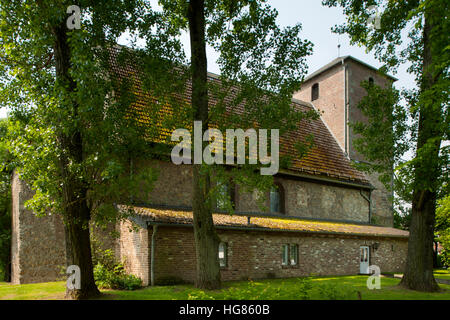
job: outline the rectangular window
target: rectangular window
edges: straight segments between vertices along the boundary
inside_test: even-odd
[[[291,244],[290,249],[290,264],[293,265],[297,265],[298,263],[298,245],[296,244]]]
[[[317,83],[313,84],[311,91],[311,101],[317,100],[319,97],[319,85],[320,84]]]
[[[287,266],[289,262],[289,246],[288,244],[284,244],[282,247],[282,265]]]
[[[226,267],[227,265],[227,244],[223,242],[222,241],[219,245],[218,255],[220,268],[221,267]]]
[[[298,265],[298,245],[296,244],[283,244],[282,249],[282,265],[285,266],[294,266]]]

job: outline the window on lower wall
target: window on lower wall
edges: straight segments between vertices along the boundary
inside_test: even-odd
[[[290,247],[290,264],[293,265],[297,265],[298,263],[298,245],[296,244],[291,244]]]
[[[219,266],[223,268],[227,266],[227,243],[223,242],[222,241],[219,245],[218,255],[219,261]]]
[[[282,265],[285,266],[294,266],[298,265],[298,245],[296,244],[283,244],[282,249]]]
[[[288,244],[284,244],[282,247],[282,265],[287,266],[289,262],[289,246]]]

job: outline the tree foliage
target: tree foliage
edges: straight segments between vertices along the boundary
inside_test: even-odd
[[[298,90],[306,69],[305,56],[311,53],[311,42],[299,39],[300,24],[282,29],[276,23],[277,12],[263,0],[245,0],[241,1],[227,0],[214,1],[210,0],[162,0],[163,15],[167,16],[175,29],[188,31],[190,36],[190,69],[192,84],[191,104],[192,120],[202,121],[204,131],[212,125],[222,130],[226,128],[250,128],[279,129],[281,134],[297,128],[303,121],[317,116],[314,111],[307,113],[294,108],[291,101],[293,93]],[[212,219],[213,199],[217,194],[215,186],[229,183],[231,178],[243,191],[251,190],[268,191],[272,183],[272,178],[255,175],[256,166],[245,165],[231,171],[221,164],[213,166],[193,164],[193,214],[197,261],[197,286],[204,288],[213,289],[220,286],[220,271],[217,258],[219,239],[215,231]],[[221,73],[219,81],[208,81],[206,49],[207,44],[213,47],[219,54],[218,62]],[[232,209],[229,200],[227,208]]]
[[[90,252],[88,224],[114,222],[126,215],[119,215],[113,204],[131,204],[132,195],[139,193],[141,188],[150,189],[157,173],[150,168],[131,175],[129,162],[133,157],[147,155],[148,147],[134,122],[126,114],[132,100],[113,95],[121,90],[109,75],[110,49],[125,31],[133,31],[139,27],[148,33],[159,18],[153,15],[142,1],[52,1],[19,1],[0,1],[0,13],[2,20],[0,27],[0,106],[11,108],[8,135],[8,149],[16,158],[18,174],[32,187],[35,196],[25,204],[38,215],[60,214],[66,224],[68,264],[79,264],[82,272],[82,289],[73,297],[82,298],[98,293],[93,282]],[[67,8],[74,4],[82,8],[81,29],[68,29],[66,22],[68,18]],[[160,26],[155,34],[164,29]]]
[[[382,71],[395,73],[399,66],[407,64],[409,73],[415,76],[416,88],[401,91],[405,104],[404,110],[396,106],[398,99],[388,98],[397,94],[388,92],[378,95],[379,90],[369,90],[369,94],[391,105],[392,116],[384,113],[383,119],[376,115],[377,109],[368,112],[370,124],[366,127],[359,127],[362,139],[358,145],[368,158],[373,161],[380,161],[371,167],[385,173],[389,166],[381,166],[386,157],[392,157],[391,163],[396,162],[396,180],[394,184],[399,195],[411,202],[412,208],[407,265],[402,284],[412,289],[427,291],[433,291],[439,289],[432,274],[433,250],[433,228],[435,221],[436,200],[448,194],[449,166],[449,145],[442,142],[450,139],[449,100],[449,90],[450,85],[449,70],[450,52],[448,44],[448,35],[450,28],[448,17],[449,1],[439,0],[392,1],[325,0],[324,4],[330,6],[341,6],[348,20],[343,25],[335,27],[333,31],[349,34],[352,43],[364,46],[376,56],[384,64]],[[385,153],[369,145],[372,139],[378,142],[386,135],[388,144],[379,144],[382,148],[387,147]],[[405,150],[415,155],[409,160],[404,160],[400,157]],[[365,99],[366,108],[382,107]],[[372,129],[378,124],[385,129],[377,131]],[[393,129],[389,130],[384,123],[393,123]],[[377,26],[368,22],[374,19],[379,19]],[[376,17],[373,8],[379,13]]]
[[[450,195],[443,198],[438,201],[438,207],[436,211],[436,225],[435,229],[436,235],[436,239],[442,246],[443,250],[441,254],[443,258],[442,260],[444,264],[448,267],[450,267]]]
[[[125,217],[115,210],[115,204],[132,204],[142,190],[149,191],[158,174],[152,168],[133,170],[130,159],[161,157],[160,144],[154,143],[160,136],[160,126],[169,128],[192,124],[193,120],[204,119],[204,131],[210,123],[220,128],[251,128],[280,129],[281,133],[298,128],[300,121],[317,117],[314,111],[305,113],[293,108],[291,102],[293,92],[298,90],[306,69],[305,57],[312,52],[312,43],[299,38],[300,24],[282,29],[276,23],[277,12],[262,0],[235,1],[231,0],[211,1],[161,0],[162,12],[154,11],[149,1],[63,1],[12,1],[1,0],[0,5],[0,106],[11,108],[8,148],[17,158],[17,172],[33,188],[34,196],[26,205],[38,215],[61,214],[66,224],[70,241],[78,243],[70,254],[73,259],[90,260],[88,226],[92,222],[104,224]],[[256,166],[244,166],[238,170],[225,170],[224,166],[204,166],[199,167],[201,179],[193,181],[195,186],[203,185],[200,201],[207,219],[212,219],[211,210],[217,182],[228,183],[232,176],[234,183],[242,185],[243,191],[256,189],[269,190],[272,179],[254,174]],[[206,60],[196,54],[205,50],[207,44],[219,51],[220,81],[207,81]],[[183,31],[189,31],[191,38],[202,38],[196,51],[186,60],[179,37]],[[144,127],[131,112],[143,95],[153,97],[153,103],[146,102],[145,111],[151,120]],[[68,30],[66,25],[68,5],[78,5],[81,9],[81,29]],[[117,63],[135,66],[125,79],[117,79],[110,56],[113,50],[121,51]],[[126,33],[130,34],[132,50],[116,48],[117,39]],[[190,109],[178,98],[187,92],[187,80],[192,82],[192,105]],[[82,279],[92,279],[91,261],[81,261]],[[192,30],[192,13],[199,14],[200,29]],[[173,113],[157,121],[157,115],[169,105]],[[210,263],[217,265],[217,255],[208,255]],[[215,97],[215,103],[208,103],[208,92]],[[198,11],[188,11],[195,4]],[[242,106],[240,113],[232,112]]]
[[[11,247],[11,231],[12,227],[11,222],[11,183],[10,183],[12,168],[12,157],[7,148],[5,139],[7,135],[7,119],[0,119],[0,281],[9,281],[10,276],[9,271],[11,259],[10,253]]]

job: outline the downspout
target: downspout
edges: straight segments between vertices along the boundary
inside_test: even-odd
[[[371,194],[372,190],[369,189],[369,195],[368,197],[364,194],[362,189],[360,189],[360,193],[363,198],[367,201],[368,201],[369,207],[369,217],[368,221],[369,225],[371,223],[372,209],[372,205]]]
[[[151,263],[150,270],[151,286],[154,286],[155,284],[155,274],[154,269],[155,253],[156,241],[157,225],[153,225],[153,229],[151,243]]]

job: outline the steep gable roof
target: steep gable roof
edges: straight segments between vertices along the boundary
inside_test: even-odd
[[[379,71],[380,70],[360,60],[349,55],[345,55],[347,56],[338,57],[309,75],[304,79],[305,82],[310,80],[314,78],[318,75],[328,70],[336,65],[341,64],[342,64],[347,60],[351,60],[362,65],[367,68],[375,71]],[[386,74],[385,75],[386,77],[394,81],[397,81],[398,79],[390,75]]]
[[[287,169],[285,173],[304,174],[314,177],[323,177],[331,180],[352,182],[365,188],[371,188],[370,184],[363,173],[355,169],[321,119],[304,121],[299,125],[298,129],[287,133],[280,137],[280,155],[296,155],[297,153],[295,146],[296,142],[303,141],[311,133],[314,137],[314,147],[310,150],[306,156],[302,158],[294,157],[291,162],[291,166]],[[155,103],[155,100],[142,90],[140,80],[135,80],[133,90],[138,94],[139,98],[133,105],[133,113],[139,122],[145,125],[149,125],[156,122],[150,120],[148,104]],[[112,56],[113,56],[112,63],[113,74],[120,79],[136,79],[136,75],[138,68],[133,64],[125,65],[119,63],[117,58],[119,51],[114,50]],[[297,110],[304,111],[312,110],[313,106],[309,103],[292,99],[292,107]],[[181,103],[186,103],[190,104],[191,98],[192,84],[188,80],[186,90],[178,98]],[[220,83],[219,76],[210,73],[208,76],[208,81]],[[171,134],[167,128],[161,127],[160,130],[163,137]],[[231,111],[240,114],[244,114],[242,105]],[[209,100],[212,105],[216,104],[217,100],[210,92]],[[162,112],[170,112],[170,109],[162,109]]]

